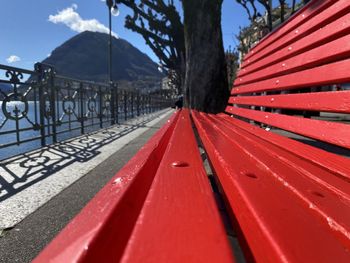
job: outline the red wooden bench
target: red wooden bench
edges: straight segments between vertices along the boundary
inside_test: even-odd
[[[233,258],[224,227],[221,221],[207,176],[203,166],[191,124],[188,110],[177,111],[168,122],[138,153],[93,199],[68,225],[39,256],[34,262],[212,262],[232,262]]]
[[[234,85],[225,113],[215,115],[185,110],[176,112],[168,122],[140,151],[91,201],[42,252],[33,262],[233,262],[235,257],[231,251],[210,184],[205,172],[192,126],[192,119],[209,160],[247,261],[252,262],[350,262],[350,160],[346,157],[327,151],[332,144],[344,150],[350,149],[350,127],[347,123],[336,121],[333,113],[349,114],[350,110],[350,91],[326,91],[324,87],[350,82],[350,2],[346,0],[313,0],[286,23],[265,38],[247,54]],[[321,114],[310,118],[303,118],[304,111]],[[324,150],[311,145],[323,143]],[[260,128],[267,124],[270,131]]]
[[[338,1],[313,1],[279,29],[268,36],[249,52],[244,61],[236,79],[225,113],[216,116],[194,112],[193,117],[231,212],[232,218],[241,234],[242,244],[246,244],[245,249],[250,258],[258,262],[350,262],[350,159],[328,152],[282,135],[290,135],[286,131],[293,133],[292,138],[300,138],[310,144],[325,142],[324,148],[331,148],[330,143],[345,149],[350,149],[350,124],[324,117],[326,111],[328,117],[335,113],[350,114],[350,91],[326,91],[324,87],[350,82],[350,1],[340,0]],[[303,118],[302,111],[321,112],[321,117]],[[272,131],[267,131],[258,127],[261,123],[270,127]],[[310,90],[324,90],[317,93]]]

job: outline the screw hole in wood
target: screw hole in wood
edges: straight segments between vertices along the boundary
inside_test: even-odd
[[[311,193],[316,196],[318,197],[325,198],[325,195],[317,191],[312,191]]]
[[[250,178],[254,179],[258,179],[258,178],[255,174],[251,173],[245,173],[244,175]]]
[[[173,167],[187,167],[190,165],[186,162],[182,161],[176,161],[171,164]]]

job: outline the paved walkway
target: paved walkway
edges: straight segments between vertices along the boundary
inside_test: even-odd
[[[141,117],[126,124],[106,129],[93,134],[87,135],[4,161],[0,163],[1,185],[5,179],[8,184],[4,186],[0,195],[0,228],[5,229],[0,235],[0,262],[28,262],[36,256],[41,250],[84,206],[163,124],[169,117],[172,111],[162,111],[156,115]]]

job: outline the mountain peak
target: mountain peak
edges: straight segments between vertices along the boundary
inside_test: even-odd
[[[108,45],[109,35],[104,33],[85,31],[68,40],[52,52],[50,57],[46,58],[43,62],[54,66],[58,74],[74,78],[100,82],[106,82],[108,79],[108,60],[109,52]],[[130,82],[144,80],[158,82],[164,75],[159,72],[157,64],[151,60],[148,56],[140,51],[125,40],[112,37],[112,63],[113,61],[112,74],[113,80]]]

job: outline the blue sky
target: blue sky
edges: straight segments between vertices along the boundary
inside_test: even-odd
[[[0,64],[10,65],[23,68],[32,69],[35,62],[41,61],[47,57],[51,52],[55,48],[82,30],[92,28],[97,28],[101,31],[107,30],[108,22],[108,12],[104,1],[98,0],[1,0],[0,17],[0,33],[1,37],[0,46]],[[244,26],[248,24],[247,16],[243,8],[237,4],[234,0],[224,0],[222,18],[222,23],[224,42],[225,48],[236,45],[236,41],[234,35],[238,32],[239,26]],[[144,40],[139,35],[124,28],[124,17],[131,12],[129,9],[120,4],[120,15],[117,17],[113,17],[113,31],[120,37],[125,39],[144,52],[157,62],[157,58],[145,44]]]

